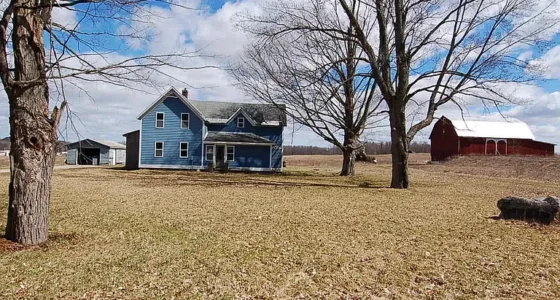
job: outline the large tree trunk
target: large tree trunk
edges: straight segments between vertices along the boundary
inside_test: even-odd
[[[45,55],[43,41],[43,19],[51,16],[38,14],[37,10],[20,8],[15,8],[13,18],[14,31],[12,36],[15,67],[14,80],[30,84],[17,84],[6,90],[9,100],[10,107],[11,161],[11,176],[9,190],[9,202],[6,232],[6,238],[21,244],[35,245],[47,241],[48,231],[48,217],[51,188],[51,178],[56,152],[56,144],[57,140],[56,127],[53,121],[57,117],[49,118],[49,94],[45,71]],[[42,13],[49,14],[48,10]]]
[[[391,188],[409,188],[408,160],[408,140],[407,142],[405,115],[404,111],[398,110],[393,110],[390,114],[391,136],[392,167],[392,173]]]
[[[347,148],[343,150],[343,164],[340,176],[353,176],[355,173],[355,159],[356,155],[355,151],[351,148]]]

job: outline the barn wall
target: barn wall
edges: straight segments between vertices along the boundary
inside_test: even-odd
[[[431,141],[431,161],[437,161],[444,160],[450,157],[457,156],[459,153],[459,139],[452,124],[446,119],[442,118],[435,124],[432,132],[430,137]]]
[[[530,140],[508,140],[508,154],[523,155],[553,156],[554,154],[554,145],[546,143]]]
[[[486,139],[482,138],[461,138],[460,141],[460,155],[468,155],[475,154],[484,155],[485,153],[485,143]]]

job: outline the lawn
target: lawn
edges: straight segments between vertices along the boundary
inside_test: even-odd
[[[55,171],[50,225],[51,240],[39,248],[15,249],[4,242],[0,254],[0,298],[52,298],[73,299],[115,298],[128,299],[151,298],[163,299],[206,298],[232,299],[267,298],[407,298],[497,298],[556,299],[560,298],[560,225],[545,226],[493,219],[497,215],[496,200],[505,195],[535,196],[558,193],[558,181],[539,181],[460,174],[426,166],[411,168],[413,187],[408,190],[392,190],[387,188],[390,178],[390,165],[358,164],[355,178],[336,177],[338,163],[318,163],[309,157],[307,166],[290,158],[284,175],[215,174],[196,172],[161,171],[126,171],[113,168],[92,168]],[[4,230],[6,214],[8,174],[0,174],[0,231]]]

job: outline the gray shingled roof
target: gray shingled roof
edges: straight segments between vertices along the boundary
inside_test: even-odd
[[[203,101],[189,99],[188,101],[199,110],[210,123],[224,123],[229,119],[240,109],[241,109],[247,114],[259,125],[286,126],[286,115],[284,109],[268,104],[235,103],[231,102]]]
[[[270,140],[259,136],[252,133],[246,133],[224,132],[214,132],[210,131],[204,140],[205,142],[228,143],[244,143],[267,144],[271,144],[274,143]]]

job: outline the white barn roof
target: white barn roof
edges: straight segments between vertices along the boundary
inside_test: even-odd
[[[459,137],[471,137],[492,138],[515,139],[527,139],[534,140],[535,138],[527,124],[515,118],[502,118],[498,119],[494,118],[467,118],[463,119],[449,119],[455,128],[456,132]]]

